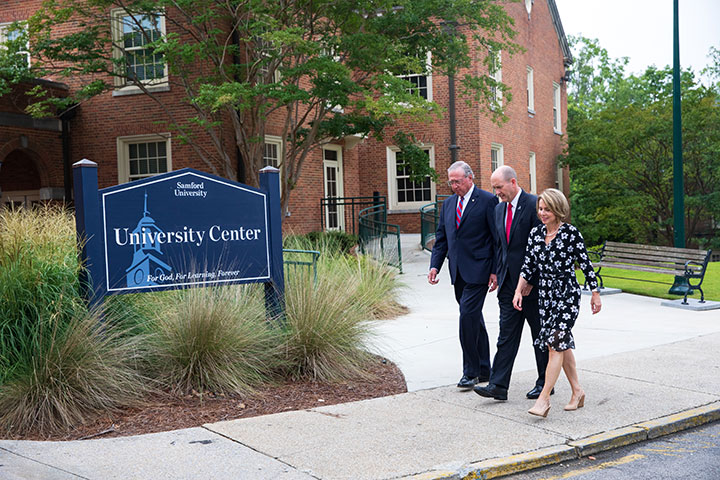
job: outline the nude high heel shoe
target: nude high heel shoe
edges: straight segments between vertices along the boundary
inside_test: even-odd
[[[529,414],[546,418],[551,407],[549,403],[544,407],[546,408],[535,408],[535,406],[527,411]]]
[[[583,407],[584,405],[585,398],[585,394],[584,393],[578,397],[578,401],[575,403],[568,403],[564,408],[564,410],[569,411],[573,411]]]

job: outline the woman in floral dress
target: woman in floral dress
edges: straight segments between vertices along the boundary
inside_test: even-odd
[[[573,350],[575,345],[571,330],[578,316],[581,293],[575,274],[575,262],[579,265],[592,289],[591,307],[593,315],[601,310],[601,303],[596,277],[581,234],[573,225],[566,223],[570,212],[568,201],[560,190],[547,189],[538,198],[538,215],[543,224],[530,231],[525,257],[513,302],[516,309],[522,310],[522,296],[521,292],[535,272],[539,270],[539,313],[541,321],[541,329],[535,343],[542,350],[549,349],[549,356],[543,389],[535,404],[527,413],[546,417],[550,407],[550,396],[562,368],[571,386],[572,396],[564,410],[575,410],[584,406],[585,394],[579,382]]]

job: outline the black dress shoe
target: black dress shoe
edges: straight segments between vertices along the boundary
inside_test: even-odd
[[[458,381],[457,387],[462,389],[466,389],[468,390],[473,388],[476,384],[480,382],[480,379],[477,377],[470,377],[463,375],[459,382]]]
[[[527,399],[537,399],[542,391],[543,387],[542,386],[538,386],[536,385],[533,389],[526,394]],[[550,394],[552,395],[555,393],[553,387]]]
[[[489,384],[486,386],[474,386],[474,392],[483,397],[490,398],[494,398],[495,400],[506,401],[508,397],[507,396],[507,389],[493,384]]]

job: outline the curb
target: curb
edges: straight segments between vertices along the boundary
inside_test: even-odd
[[[406,480],[482,480],[496,478],[580,458],[600,452],[656,438],[720,420],[720,402],[715,402],[704,406],[590,436],[579,440],[571,441],[563,445],[558,445],[500,458],[484,460],[470,465],[460,471],[434,471],[403,477]]]

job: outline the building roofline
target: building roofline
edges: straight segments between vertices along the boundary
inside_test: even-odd
[[[67,84],[53,81],[40,78],[34,78],[20,83],[25,83],[44,86],[56,89],[68,91],[71,90]]]
[[[564,59],[565,66],[568,66],[573,63],[573,58],[562,24],[555,0],[547,0],[548,5],[554,27],[556,31]]]

